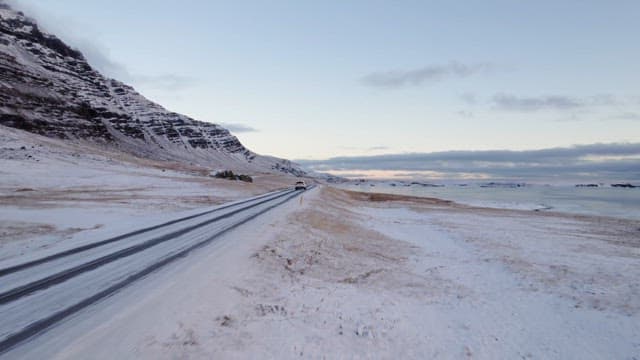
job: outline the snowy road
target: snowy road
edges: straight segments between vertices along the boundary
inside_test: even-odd
[[[207,244],[223,233],[238,226],[302,193],[287,189],[218,207],[201,213],[132,232],[127,234],[69,249],[43,258],[9,266],[0,269],[0,353],[4,353],[51,327],[61,320],[130,284],[176,259],[186,256],[190,251]]]

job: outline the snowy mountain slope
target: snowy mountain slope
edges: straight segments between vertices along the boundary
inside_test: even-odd
[[[113,79],[108,79],[92,68],[80,52],[71,48],[55,36],[42,32],[34,21],[0,1],[0,124],[47,136],[77,141],[88,141],[104,146],[113,147],[143,157],[158,160],[182,161],[208,166],[249,171],[279,171],[302,176],[302,171],[289,161],[255,154],[243,146],[238,139],[221,126],[195,120],[183,115],[168,111],[161,106],[146,99],[131,87]]]

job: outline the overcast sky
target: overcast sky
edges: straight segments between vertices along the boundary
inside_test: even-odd
[[[640,143],[640,47],[637,38],[640,33],[640,1],[541,0],[531,1],[494,0],[462,1],[210,1],[121,0],[99,1],[75,0],[15,0],[10,2],[37,18],[44,27],[83,51],[93,66],[110,76],[132,84],[144,95],[173,111],[227,126],[253,151],[287,158],[314,160],[371,155],[464,151],[507,150],[516,151],[598,144]],[[625,162],[640,155],[626,154]]]

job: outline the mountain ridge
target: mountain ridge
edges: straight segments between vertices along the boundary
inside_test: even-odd
[[[170,111],[139,94],[134,88],[117,80],[106,77],[92,67],[80,51],[72,48],[54,35],[41,31],[36,21],[13,9],[0,0],[0,125],[11,127],[46,136],[76,141],[88,141],[105,146],[110,146],[139,156],[156,160],[184,161],[210,167],[221,167],[247,171],[265,171],[282,172],[298,176],[306,174],[298,166],[290,161],[256,154],[248,149],[226,129],[219,125],[201,121]]]

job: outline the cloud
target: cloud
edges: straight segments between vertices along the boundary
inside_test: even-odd
[[[530,112],[542,110],[562,110],[573,109],[585,106],[585,104],[579,100],[570,97],[564,96],[553,95],[537,97],[519,97],[514,95],[504,94],[496,94],[492,100],[496,107],[501,110]]]
[[[573,110],[602,106],[624,105],[624,103],[609,94],[604,94],[587,97],[573,97],[561,95],[548,95],[529,97],[518,96],[511,94],[500,93],[493,96],[492,101],[496,109],[509,111],[526,112],[532,112],[546,110],[560,110],[558,111]]]
[[[104,75],[134,85],[147,87],[162,91],[173,92],[183,90],[192,86],[197,82],[193,78],[175,74],[165,74],[153,75],[133,73],[123,64],[112,59],[108,50],[84,39],[76,39],[73,45],[81,51],[91,66],[98,70]]]
[[[640,113],[628,112],[624,113],[622,113],[610,116],[606,119],[612,119],[631,120],[636,121],[640,120]]]
[[[183,90],[192,86],[197,82],[193,78],[176,74],[165,74],[153,75],[133,73],[123,64],[116,61],[111,58],[107,50],[86,41],[80,39],[75,41],[76,46],[83,54],[91,66],[98,70],[105,76],[138,86],[142,86],[168,92],[173,92]]]
[[[243,124],[233,123],[221,123],[220,125],[225,128],[231,132],[235,133],[252,132],[257,132],[258,130],[252,127]]]
[[[376,151],[380,151],[389,150],[390,148],[386,146],[372,146],[368,147],[350,146],[340,146],[339,148],[342,150],[355,151],[359,152]]]
[[[95,42],[80,38],[77,38],[70,41],[66,40],[75,48],[80,50],[90,65],[105,75],[123,81],[130,81],[132,77],[126,66],[112,59],[107,49],[99,45]]]
[[[195,79],[190,77],[174,74],[165,74],[161,75],[131,75],[131,81],[135,83],[152,87],[160,90],[169,91],[179,91],[190,87],[196,83]]]
[[[13,4],[13,0],[0,0],[0,8],[4,9],[7,8],[15,8],[15,5]]]
[[[458,111],[455,113],[461,117],[466,118],[473,118],[474,116],[473,112],[461,110],[459,111]]]
[[[465,64],[455,62],[451,62],[443,65],[431,65],[416,69],[404,70],[396,70],[371,73],[361,78],[361,82],[365,85],[373,87],[386,88],[396,88],[408,86],[417,86],[427,83],[431,83],[451,78],[464,78],[478,74],[491,72],[498,68],[496,65],[487,63]]]
[[[626,180],[640,180],[640,143],[612,143],[610,144],[601,144],[579,145],[571,147],[521,151],[502,150],[480,151],[452,151],[428,153],[393,154],[372,156],[338,157],[325,160],[297,160],[297,162],[315,171],[338,171],[342,172],[381,171],[432,172],[454,176],[461,173],[476,174],[480,177],[541,179],[569,177],[574,178],[592,178]]]
[[[477,98],[476,94],[468,92],[461,94],[460,97],[464,102],[470,105],[475,105],[477,102]]]

